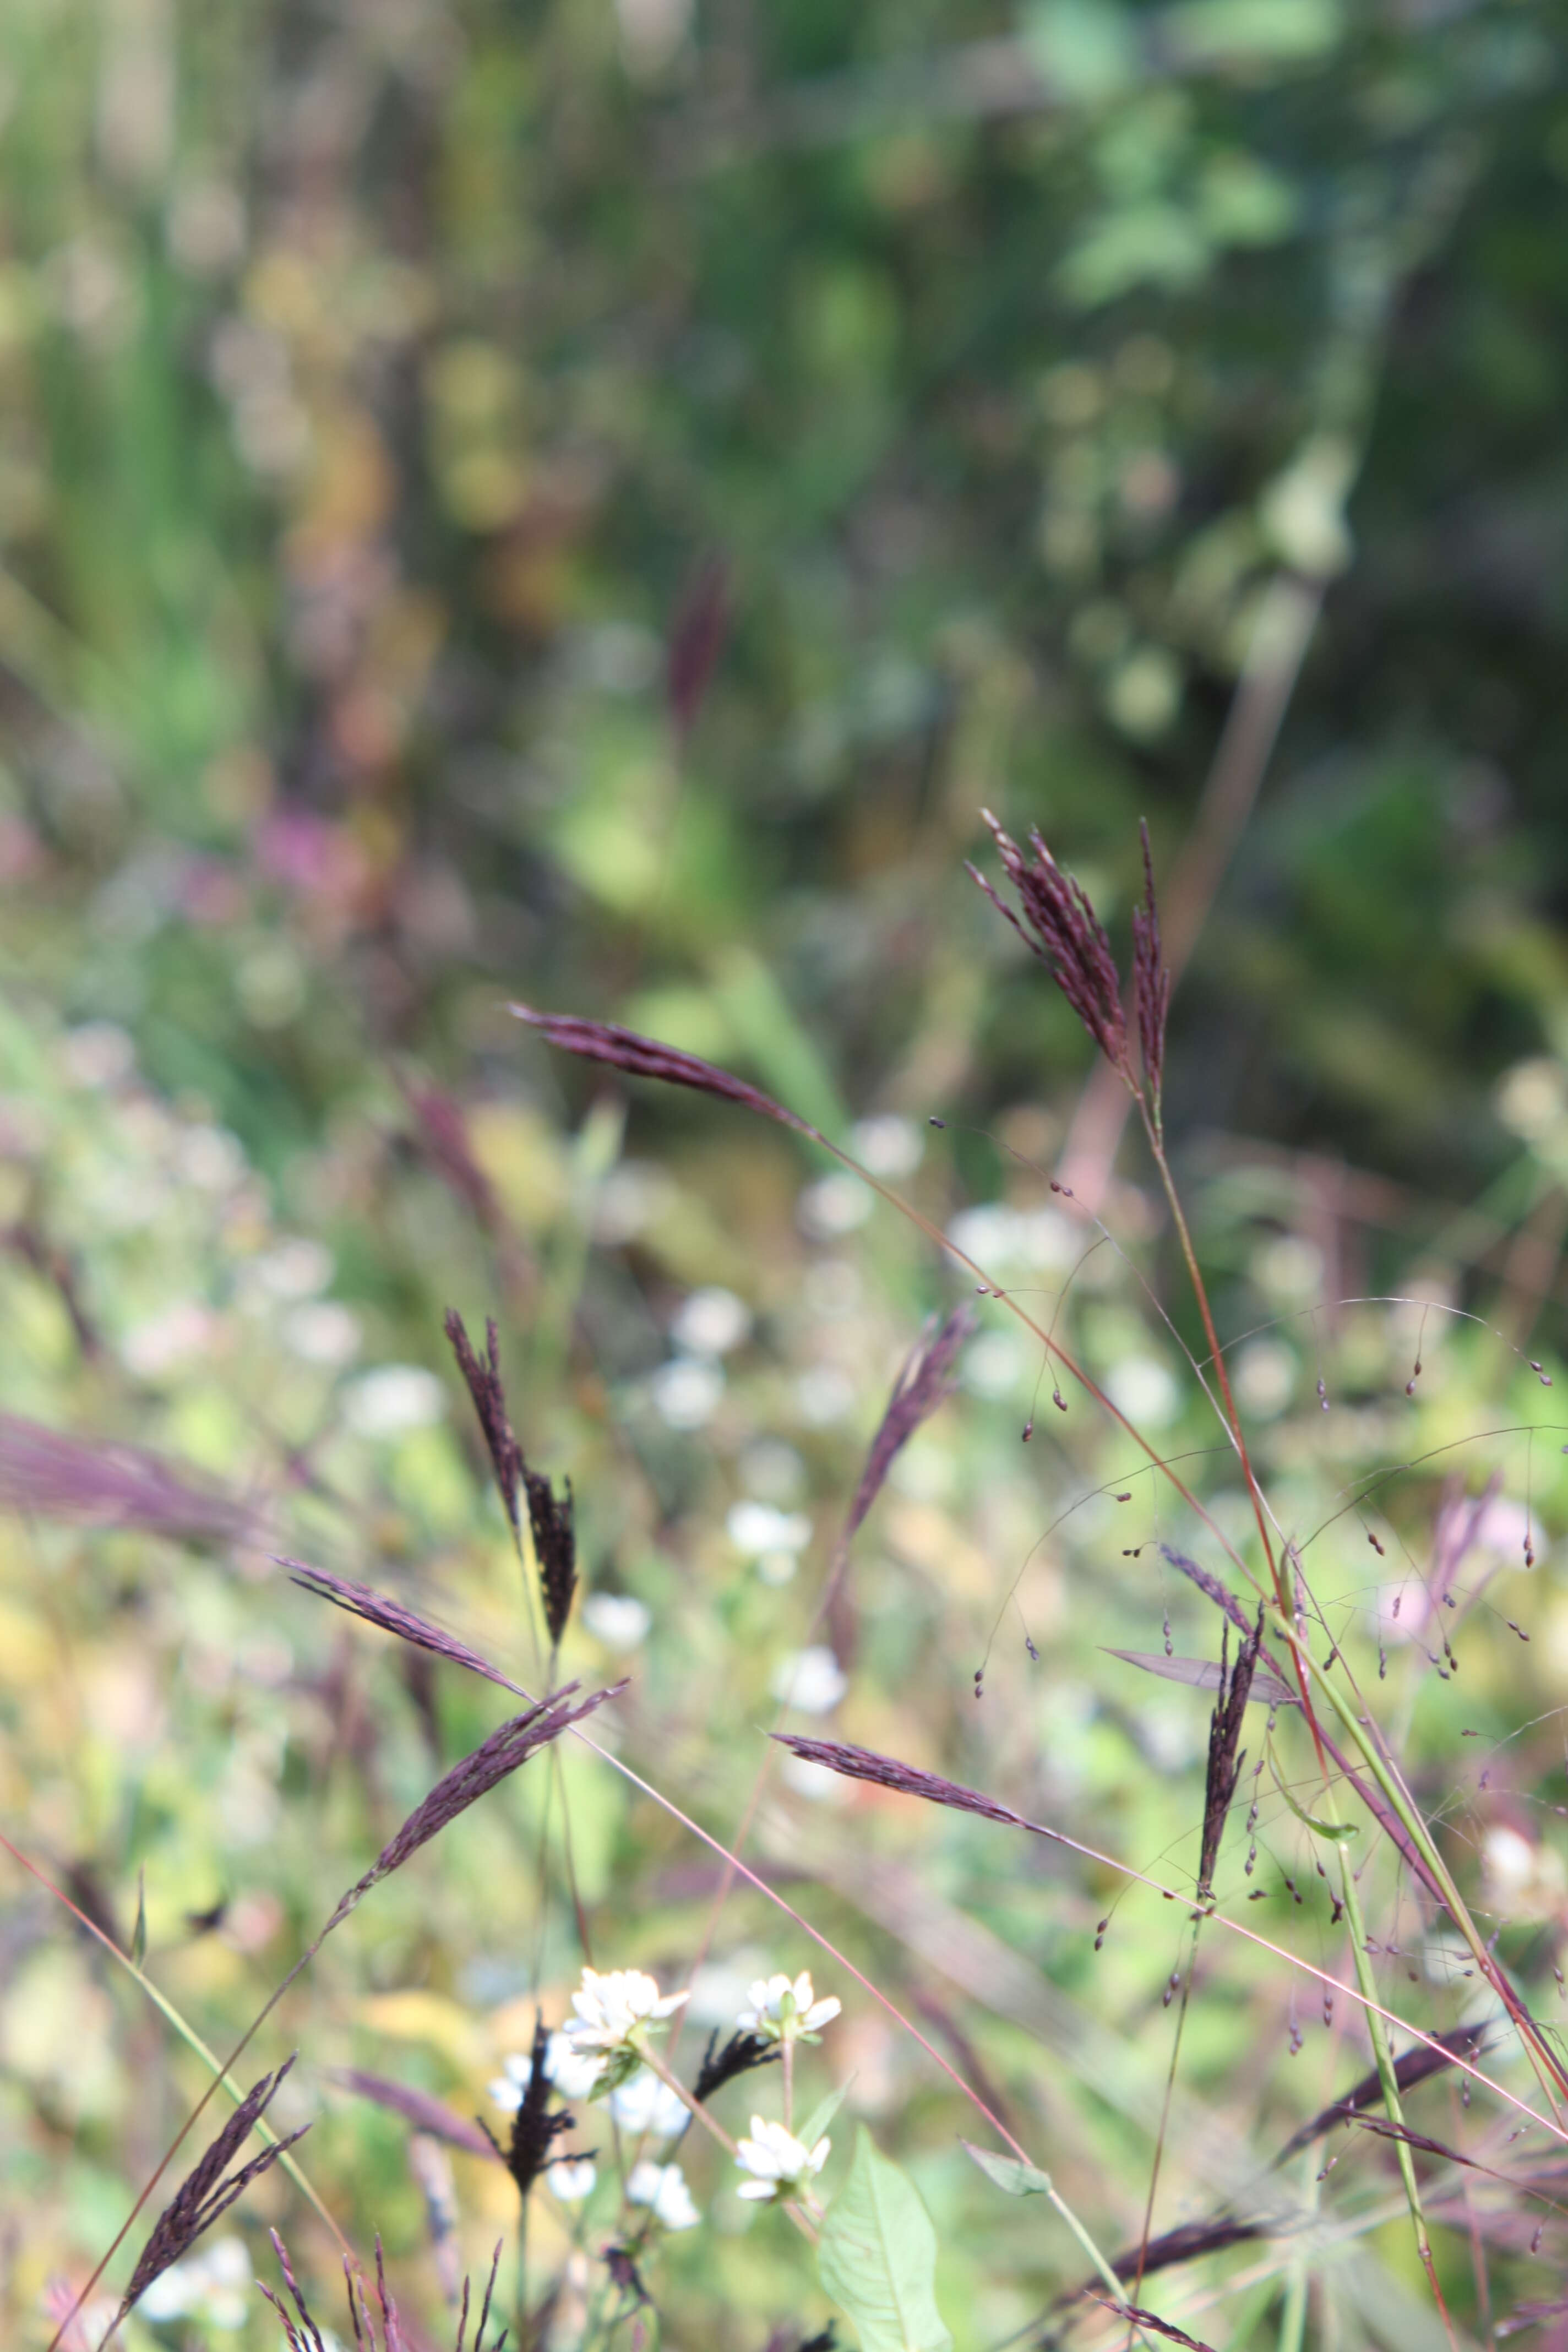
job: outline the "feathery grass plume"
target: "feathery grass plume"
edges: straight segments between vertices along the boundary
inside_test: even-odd
[[[357,2352],[414,2352],[385,2281],[382,2242],[376,2240],[376,2297],[380,2316],[378,2326],[363,2277],[344,2259],[344,2274],[350,2319]],[[285,2242],[275,2230],[269,2235],[293,2309],[266,2283],[258,2281],[258,2290],[275,2312],[283,2327],[288,2352],[327,2352],[327,2341],[309,2307],[295,2275]],[[491,2346],[485,2343],[502,2246],[497,2242],[471,2352],[502,2352],[508,2332],[504,2326]],[[465,2352],[470,2303],[470,2283],[465,2277],[455,2352]]]
[[[529,1465],[512,1428],[500,1371],[498,1329],[493,1318],[486,1319],[487,1361],[479,1363],[458,1312],[448,1307],[443,1325],[479,1420],[500,1493],[515,1537],[521,1534],[518,1501],[519,1482],[523,1487],[539,1573],[544,1616],[552,1644],[558,1645],[564,1631],[577,1583],[572,1488],[567,1479],[563,1498],[555,1496],[550,1479]]]
[[[1005,1825],[1031,1829],[1037,1827],[1017,1812],[958,1783],[884,1755],[849,1744],[820,1740],[791,1733],[774,1733],[770,1736],[804,1760],[817,1763],[844,1777],[858,1779],[949,1808],[966,1811]]]
[[[255,1531],[256,1514],[237,1498],[204,1483],[155,1454],[132,1446],[81,1440],[16,1416],[0,1415],[0,1507],[37,1517],[146,1530],[175,1538],[238,1542]]]
[[[1402,2094],[1447,2069],[1457,2057],[1473,2061],[1484,2045],[1488,2029],[1484,2022],[1449,2029],[1431,2036],[1432,2044],[1419,2043],[1394,2061],[1393,2070],[1397,2090]],[[1357,2080],[1351,2089],[1300,2126],[1276,2156],[1271,2168],[1278,2169],[1340,2122],[1351,2120],[1384,2097],[1381,2074],[1374,2068]]]
[[[510,1423],[499,1367],[498,1328],[493,1318],[487,1319],[487,1362],[481,1365],[476,1355],[459,1313],[448,1307],[444,1318],[444,1329],[471,1398],[490,1459],[499,1492],[515,1536],[520,1530],[518,1486],[525,1473],[522,1455]]]
[[[479,2124],[468,2122],[434,2095],[360,2069],[336,2070],[331,2078],[353,2093],[403,2116],[420,2131],[469,2154],[490,2159],[499,2154],[494,2138]]]
[[[733,2031],[721,2049],[716,2049],[719,2030],[716,2026],[710,2033],[691,2094],[699,2104],[704,2104],[729,2082],[754,2069],[781,2060],[783,2053],[782,2045],[749,2030]]]
[[[1238,1745],[1262,1638],[1263,1611],[1260,1602],[1255,1628],[1242,1645],[1227,1684],[1228,1625],[1222,1630],[1219,1695],[1211,1717],[1206,1770],[1205,1809],[1196,1894],[1200,1905],[1213,1900],[1213,1874],[1239,1774],[1242,1758]]]
[[[683,743],[694,726],[728,632],[730,611],[728,572],[722,557],[713,554],[703,562],[678,606],[668,641],[665,678],[666,701],[677,736]]]
[[[563,1496],[556,1497],[549,1478],[523,1464],[523,1474],[533,1546],[539,1569],[542,1604],[552,1646],[558,1647],[566,1626],[576,1585],[574,1500],[570,1479],[563,1480]]]
[[[504,2150],[485,2126],[487,2138],[510,2172],[522,2198],[526,2198],[542,2170],[555,2158],[552,2151],[555,2138],[576,2128],[576,2117],[564,2106],[552,2115],[548,2111],[553,2087],[545,2064],[550,2037],[537,2011],[529,2078],[512,2118],[509,2142]]]
[[[1163,959],[1147,822],[1141,820],[1140,830],[1145,880],[1144,907],[1133,909],[1131,919],[1134,946],[1132,984],[1134,1015],[1152,1118],[1160,1126],[1165,1037],[1172,979]]]
[[[420,1650],[447,1660],[519,1696],[529,1696],[483,1656],[426,1621],[396,1601],[368,1587],[280,1555],[276,1563],[291,1571],[291,1580],[303,1590],[323,1599]]]
[[[319,1942],[346,1917],[367,1892],[396,1870],[467,1809],[563,1733],[627,1686],[625,1679],[573,1706],[566,1703],[581,1685],[574,1682],[503,1725],[441,1779],[407,1819],[363,1877],[342,1895]]]
[[[195,2242],[237,2200],[311,2128],[308,2124],[268,2147],[226,2179],[225,2173],[295,2062],[292,2055],[277,2071],[260,2078],[233,2113],[160,2215],[137,2263],[116,2315],[116,2327],[153,2282],[185,2255]]]
[[[1102,2293],[1086,2291],[1089,2299],[1100,2304],[1108,2310],[1163,2339],[1186,2348],[1186,2352],[1212,2352],[1212,2347],[1144,2308],[1131,2304],[1113,2302]]]
[[[1031,830],[1032,864],[987,809],[981,814],[993,835],[1006,875],[1018,897],[1022,920],[979,869],[965,860],[968,872],[1031,950],[1046,965],[1111,1066],[1136,1090],[1121,996],[1121,982],[1108,938],[1079,883],[1061,871],[1037,828]]]
[[[505,1225],[493,1186],[474,1154],[461,1106],[448,1094],[413,1074],[398,1073],[398,1084],[419,1130],[418,1140],[436,1171],[485,1233],[493,1234]]]
[[[540,1030],[548,1041],[561,1049],[621,1069],[626,1073],[686,1087],[731,1101],[771,1118],[799,1134],[819,1139],[810,1124],[768,1096],[731,1074],[687,1053],[616,1024],[544,1013],[515,1002],[507,1008],[516,1017]]]
[[[1276,2224],[1259,2217],[1247,2218],[1222,2212],[1207,2221],[1182,2223],[1149,2242],[1144,2249],[1131,2245],[1111,2257],[1110,2266],[1119,2277],[1144,2276],[1261,2237],[1280,2234],[1292,2224],[1286,2221]],[[1076,2293],[1091,2293],[1096,2283],[1091,2275]]]
[[[894,1458],[908,1441],[954,1391],[956,1355],[975,1328],[974,1311],[964,1304],[949,1315],[935,1330],[922,1336],[904,1362],[871,1444],[845,1526],[842,1540],[847,1544],[858,1531],[886,1479]]]

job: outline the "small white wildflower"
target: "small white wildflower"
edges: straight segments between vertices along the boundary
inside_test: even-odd
[[[679,2164],[658,2165],[646,2160],[635,2166],[626,2182],[626,2196],[631,2202],[647,2207],[665,2230],[673,2232],[697,2225],[701,2218]]]
[[[669,1428],[692,1431],[706,1424],[716,1410],[724,1393],[724,1376],[717,1365],[707,1359],[682,1357],[665,1364],[653,1375],[650,1386],[655,1407]]]
[[[737,2190],[742,2199],[773,2200],[808,2196],[810,2183],[822,2168],[832,2146],[829,2137],[821,2137],[810,2150],[780,2123],[752,2116],[751,2137],[739,2140],[735,2162],[751,2176]]]
[[[440,1422],[447,1403],[441,1382],[426,1369],[411,1365],[394,1364],[380,1367],[363,1375],[344,1391],[343,1411],[346,1423],[356,1434],[370,1438],[389,1438]]]
[[[822,1241],[837,1238],[867,1222],[875,1202],[871,1189],[860,1179],[846,1171],[837,1171],[816,1181],[804,1189],[796,1202],[796,1223],[807,1239]]]
[[[784,1973],[752,1982],[750,1988],[750,2006],[738,2013],[737,2025],[779,2042],[817,2038],[817,2030],[841,2013],[841,2002],[834,1996],[816,2000],[810,1973],[803,1970],[793,1981]]]
[[[745,1498],[732,1506],[727,1516],[726,1528],[731,1543],[743,1557],[753,1559],[781,1551],[791,1554],[799,1552],[811,1539],[813,1526],[810,1517],[804,1512],[787,1513],[766,1502]]]
[[[895,1114],[881,1114],[861,1120],[850,1130],[849,1146],[851,1152],[873,1175],[892,1179],[910,1173],[921,1161],[926,1139],[911,1122]]]
[[[647,2133],[657,2139],[667,2140],[680,2137],[690,2122],[690,2111],[674,2090],[649,2068],[644,2067],[609,2095],[608,2105],[616,2122],[633,2136]]]
[[[597,2181],[597,2170],[594,2161],[584,2159],[557,2161],[547,2168],[545,2178],[553,2195],[563,2203],[583,2202],[592,2192]]]
[[[548,2038],[544,2064],[546,2075],[563,2100],[587,2098],[598,2084],[604,2072],[604,2062],[597,2057],[582,2055],[574,2049],[565,2032],[552,2032]],[[526,2079],[528,2060],[521,2061]]]
[[[693,1357],[720,1359],[739,1346],[749,1334],[752,1319],[749,1308],[734,1293],[718,1286],[695,1290],[683,1303],[671,1323],[671,1336],[677,1346]]]
[[[808,1715],[823,1715],[832,1711],[848,1690],[848,1681],[831,1649],[824,1645],[814,1645],[799,1653],[788,1654],[780,1661],[772,1680],[773,1696],[797,1711]]]
[[[595,2096],[617,2088],[636,2071],[643,2056],[649,2033],[689,1999],[687,1991],[661,1997],[656,1979],[637,1969],[601,1974],[585,1966],[580,1989],[572,1996],[576,2016],[564,2027],[564,2036],[574,2054],[581,2058],[596,2056],[603,2062]]]
[[[604,1591],[590,1593],[582,1603],[581,1617],[585,1629],[608,1648],[622,1653],[637,1648],[645,1639],[651,1626],[651,1613],[646,1604],[635,1596]]]

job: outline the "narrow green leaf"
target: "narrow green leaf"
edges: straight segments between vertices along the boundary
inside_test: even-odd
[[[921,2198],[900,2169],[879,2154],[863,2125],[858,2130],[851,2170],[826,2216],[818,2251],[819,2277],[826,2292],[846,2312],[859,2334],[863,2352],[949,2352],[952,2340],[938,2312],[934,2295],[936,2234]]]
[[[854,2079],[853,2074],[822,2100],[804,2123],[795,2128],[795,2135],[809,2150],[827,2128],[841,2105]]]
[[[961,2139],[964,2150],[993,2182],[1009,2195],[1048,2194],[1053,2185],[1049,2175],[1026,2161],[1003,2156]]]
[[[138,1869],[138,1903],[131,1946],[131,1958],[133,1966],[140,1969],[143,1966],[147,1945],[147,1929],[144,1899],[143,1870]]]
[[[1356,1834],[1357,1824],[1337,1822],[1314,1816],[1308,1812],[1292,1795],[1275,1764],[1271,1746],[1268,1757],[1270,1774],[1278,1792],[1283,1799],[1291,1812],[1306,1826],[1319,1835],[1342,1844]]]

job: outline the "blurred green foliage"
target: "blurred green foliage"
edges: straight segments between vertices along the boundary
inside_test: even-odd
[[[1381,1625],[1393,1721],[1425,1804],[1463,1801],[1455,1845],[1533,1997],[1551,1994],[1563,1872],[1549,1721],[1568,1628],[1552,1564],[1561,1466],[1524,1358],[1561,1344],[1568,826],[1553,715],[1563,667],[1568,262],[1563,16],[1542,0],[1350,9],[1328,0],[13,0],[0,17],[0,1407],[104,1449],[157,1448],[216,1484],[176,1542],[93,1486],[11,1486],[0,1556],[0,1786],[7,1833],[127,1945],[144,1873],[151,1973],[225,2047],[439,1766],[490,1727],[486,1697],[441,1668],[425,1677],[292,1591],[268,1566],[279,1550],[394,1587],[525,1675],[531,1663],[504,1528],[444,1361],[441,1309],[499,1316],[514,1416],[532,1460],[571,1472],[588,1585],[650,1612],[621,1714],[626,1759],[726,1841],[889,1386],[922,1316],[953,1294],[933,1252],[866,1194],[739,1113],[553,1063],[504,1011],[509,997],[632,1024],[742,1070],[858,1150],[1047,1319],[1083,1239],[1033,1164],[1083,1140],[1089,1052],[1068,1013],[962,872],[980,810],[1040,824],[1120,939],[1138,884],[1137,818],[1196,934],[1171,1041],[1171,1136],[1281,1524],[1300,1536],[1375,1674]],[[1000,1321],[983,1328],[956,1402],[909,1449],[835,1624],[848,1737],[958,1775],[1152,1866],[1191,1866],[1206,1715],[1199,1696],[1143,1683],[1100,1646],[1208,1653],[1214,1628],[1152,1565],[1153,1538],[1200,1539],[1137,1498],[1071,1504],[1134,1466]],[[1175,1948],[1152,1906],[1091,1957],[1111,1892],[994,1828],[774,1781],[754,1853],[962,2071],[999,2084],[1029,2146],[1107,2243],[1137,2238],[1169,2038],[1159,2004]],[[379,2227],[416,2311],[439,2312],[441,2283],[398,2118],[353,2100],[331,2069],[358,2063],[447,2097],[463,2116],[581,1962],[542,1769],[468,1818],[335,1939],[285,2014],[303,2161],[362,2250]],[[203,2079],[123,1977],[17,1872],[0,1898],[0,2305],[10,2339],[41,2346],[49,2273],[80,2284]],[[811,1965],[844,2017],[810,2093],[852,2071],[861,2116],[919,2182],[943,2246],[937,2291],[963,2352],[1023,2329],[1082,2263],[1069,2238],[994,2191],[954,2145],[963,2104],[833,1966],[752,1895],[723,1915],[703,2032],[752,1972]],[[1161,2216],[1207,2211],[1364,2063],[1364,2044],[1318,1993],[1212,1933],[1189,2025]],[[1070,1339],[1242,1542],[1243,1501],[1178,1341],[1198,1344],[1137,1153],[1104,1196],[1108,1219],[1174,1318],[1108,1247],[1060,1309]],[[588,1759],[565,1763],[578,1884],[597,1958],[681,1980],[703,1936],[711,1859]],[[1449,1475],[1499,1481],[1487,1550],[1496,1613],[1466,1629],[1463,1724],[1507,1748],[1509,1795],[1481,1801],[1455,1696],[1377,1612],[1366,1534],[1422,1561]],[[710,2226],[660,2258],[669,2340],[757,2347],[826,2316],[799,2253],[769,2215],[745,2218],[708,2151],[687,2152]],[[1311,2341],[1427,2341],[1387,2151],[1360,2151],[1320,2194],[1328,2234],[1312,2242]],[[1179,2306],[1217,2345],[1271,2338],[1307,2253],[1222,2262]],[[1375,1881],[1389,1992],[1430,2028],[1460,2012],[1458,1963]],[[498,2169],[455,2158],[466,2263],[487,2260],[510,2189]],[[329,2275],[331,2248],[276,2176],[258,2208]],[[1536,2213],[1475,2226],[1517,2294]],[[1336,1518],[1347,1482],[1429,1449],[1363,1517]],[[1182,858],[1230,808],[1235,842],[1216,891]],[[1013,1578],[1042,1657],[1007,1614],[978,1712],[969,1695]],[[1481,2288],[1451,2229],[1444,2283],[1478,2327]],[[1275,1800],[1280,1866],[1312,1876],[1309,1843]],[[579,1620],[566,1665],[614,1666],[615,1644]],[[535,2232],[538,2280],[567,2252],[561,2212]],[[204,2321],[141,2327],[141,2344],[205,2342]],[[1416,1304],[1313,1312],[1323,1299],[1408,1293]],[[1285,2063],[1298,2021],[1317,2063],[1299,2087]]]

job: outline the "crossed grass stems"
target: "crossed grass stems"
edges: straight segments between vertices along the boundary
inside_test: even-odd
[[[1133,2254],[1110,2261],[1045,2174],[1035,2176],[1089,2258],[1096,2280],[1079,2293],[1126,2320],[1130,2336],[1193,2342],[1139,2302],[1145,2274],[1266,2229],[1222,2213],[1209,2227],[1150,2235],[1172,2094],[1202,1927],[1209,1920],[1363,2009],[1375,2061],[1372,2075],[1304,2129],[1309,2135],[1381,2099],[1420,2260],[1451,2343],[1458,2341],[1438,2282],[1412,2151],[1453,2152],[1408,2130],[1400,2095],[1425,2073],[1453,2067],[1564,2144],[1568,2073],[1473,1917],[1342,1650],[1314,1657],[1310,1629],[1325,1623],[1297,1549],[1277,1522],[1252,1462],[1204,1280],[1163,1146],[1162,1092],[1169,992],[1146,831],[1144,904],[1134,912],[1131,1024],[1108,939],[1080,886],[1063,874],[1037,833],[1028,857],[986,814],[1018,911],[979,873],[975,878],[1062,990],[1138,1111],[1202,1320],[1209,1354],[1198,1362],[1152,1294],[1215,1411],[1248,1495],[1264,1569],[1258,1573],[1180,1475],[1048,1328],[907,1201],[806,1120],[731,1073],[618,1026],[511,1007],[557,1047],[621,1070],[726,1098],[781,1124],[830,1153],[965,1270],[1035,1338],[1048,1361],[1101,1408],[1204,1527],[1253,1599],[1251,1614],[1228,1585],[1163,1546],[1239,1634],[1235,1668],[1221,1654],[1195,1896],[967,1788],[868,1751],[778,1732],[790,1701],[783,1698],[773,1738],[811,1762],[1045,1838],[1191,1909],[1178,2011],[1141,2236]],[[529,1708],[442,1779],[278,1986],[226,2062],[217,2063],[161,1997],[158,2003],[215,2074],[50,2344],[58,2352],[80,2307],[221,2083],[237,2111],[161,2216],[134,2275],[142,2284],[193,2242],[200,2197],[248,2133],[280,2076],[267,2078],[242,2099],[231,2069],[298,1976],[368,1890],[530,1754],[548,1748],[552,1800],[560,1799],[563,1864],[585,1958],[593,1960],[589,1924],[576,1884],[558,1736],[576,1738],[720,1858],[721,1878],[690,1973],[701,1967],[732,1885],[741,1879],[799,1927],[914,2040],[1031,2172],[1028,2153],[988,2105],[886,1994],[742,1858],[773,1755],[766,1747],[731,1846],[726,1846],[581,1726],[611,1690],[574,1706],[552,1686],[576,1581],[570,1486],[562,1498],[525,1460],[509,1417],[493,1323],[482,1361],[453,1314],[447,1334],[475,1407],[528,1592],[531,1633],[548,1697],[539,1701],[491,1663],[383,1594],[292,1561],[283,1563],[309,1591],[524,1698]],[[1262,1671],[1276,1704],[1287,1691],[1308,1729],[1321,1798],[1314,1811],[1286,1798],[1339,1864],[1335,1916],[1346,1921],[1357,1983],[1352,1988],[1217,1909],[1211,1885],[1215,1861],[1237,1790],[1239,1736],[1254,1675]],[[1526,2050],[1548,2114],[1518,2098],[1480,2068],[1477,2038],[1423,2033],[1377,2000],[1347,1825],[1331,1818],[1336,1790],[1348,1786],[1457,1931]],[[806,1633],[826,1620],[848,1565],[851,1544],[900,1448],[949,1392],[954,1360],[973,1318],[962,1307],[913,1350],[877,1432]],[[654,2224],[650,2211],[628,2231],[600,2300],[600,2319],[626,2317],[643,2293],[636,2264]],[[705,2129],[733,2153],[734,2141],[672,2072],[679,2027],[666,2056],[652,2063]],[[275,2140],[226,2184],[234,2193],[279,2158],[330,2221],[287,2146]],[[522,2186],[518,2270],[519,2340],[526,2341],[526,2196],[542,2161]],[[536,1618],[522,1528],[525,1517],[548,1648]],[[1416,2047],[1394,2062],[1389,2027],[1411,2034]],[[110,1947],[147,1991],[154,1990],[131,1958]],[[616,2127],[616,2156],[625,2186],[628,2162]],[[814,2227],[797,2208],[790,2216],[808,2237]]]

